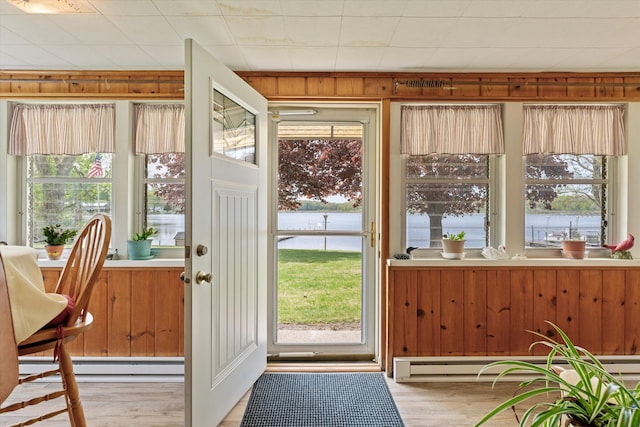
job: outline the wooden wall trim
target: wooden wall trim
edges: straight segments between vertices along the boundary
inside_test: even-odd
[[[414,101],[418,100],[483,101],[519,101],[536,100],[581,102],[592,101],[600,102],[640,100],[640,72],[578,73],[336,73],[304,73],[236,71],[236,73],[269,100],[379,100]],[[101,71],[97,70],[77,71],[54,70],[50,71],[16,70],[0,70],[0,98],[42,98],[65,99],[85,98],[98,99],[184,99],[184,74],[182,70],[166,71]]]

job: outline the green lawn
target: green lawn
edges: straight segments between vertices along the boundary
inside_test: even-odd
[[[279,257],[278,272],[278,324],[318,325],[360,321],[361,301],[361,252],[282,249],[277,252]]]

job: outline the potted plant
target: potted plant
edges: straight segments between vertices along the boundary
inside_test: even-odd
[[[442,243],[443,249],[442,256],[446,258],[451,258],[458,259],[464,257],[465,232],[462,231],[457,234],[447,233],[443,234]]]
[[[78,230],[68,229],[63,229],[60,223],[53,225],[45,226],[42,230],[45,240],[45,250],[50,260],[57,260],[61,258],[65,246],[70,239],[74,237]]]
[[[586,240],[582,239],[579,233],[574,228],[573,231],[570,225],[569,231],[568,238],[562,240],[562,256],[565,258],[577,259],[581,259],[585,258],[586,252]]]
[[[127,241],[128,255],[129,259],[139,260],[150,259],[152,258],[151,253],[151,246],[152,240],[148,238],[158,232],[154,228],[151,227],[147,228],[143,228],[142,232],[138,233],[134,233],[131,239]]]
[[[588,351],[573,344],[566,334],[557,326],[547,321],[562,339],[557,341],[539,333],[529,331],[543,339],[535,342],[530,346],[541,345],[550,348],[544,366],[516,360],[502,360],[491,363],[482,368],[479,375],[495,367],[505,367],[503,371],[498,374],[493,383],[510,374],[531,376],[519,384],[519,393],[500,404],[475,424],[476,427],[485,424],[500,412],[526,402],[532,404],[523,413],[521,419],[516,416],[519,426],[560,427],[575,427],[636,426],[640,425],[640,386],[629,390],[622,379],[607,372],[600,361]],[[555,366],[556,364],[569,367]]]

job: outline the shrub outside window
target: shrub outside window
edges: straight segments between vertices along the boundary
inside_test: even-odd
[[[110,215],[112,211],[112,153],[98,154],[93,153],[74,156],[54,155],[32,155],[27,157],[27,239],[28,245],[38,248],[44,247],[44,237],[41,229],[48,225],[60,224],[64,228],[79,230],[94,214],[100,212]]]
[[[152,246],[184,246],[185,232],[185,178],[184,153],[163,153],[159,154],[149,154],[145,156],[146,163],[144,185],[145,227],[152,227],[159,232],[152,237]]]

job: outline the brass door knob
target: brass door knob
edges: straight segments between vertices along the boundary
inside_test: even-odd
[[[205,273],[201,271],[198,271],[196,275],[196,284],[202,284],[202,282],[212,283],[212,274],[210,273]]]

